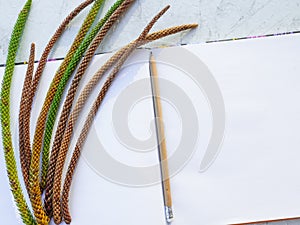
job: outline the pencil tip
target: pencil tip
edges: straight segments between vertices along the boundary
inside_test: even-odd
[[[154,52],[150,51],[150,57],[149,55],[150,61],[151,61],[155,60],[154,59],[153,53]]]

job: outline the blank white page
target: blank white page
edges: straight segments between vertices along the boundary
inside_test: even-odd
[[[137,50],[129,59],[111,87],[100,108],[83,151],[83,156],[78,163],[71,189],[70,198],[70,207],[73,225],[80,225],[84,224],[95,225],[101,224],[106,225],[126,224],[135,225],[143,223],[165,225],[165,220],[163,208],[163,200],[161,186],[159,182],[160,171],[156,165],[159,163],[155,139],[151,138],[155,133],[151,134],[149,124],[153,123],[153,105],[151,97],[151,87],[149,82],[144,85],[144,92],[148,98],[143,99],[128,110],[128,116],[132,119],[125,121],[135,140],[149,140],[150,149],[145,152],[135,151],[129,146],[124,145],[124,140],[118,138],[114,129],[115,127],[112,122],[112,113],[115,102],[128,86],[148,76],[148,51]],[[0,216],[4,224],[22,224],[13,202],[4,165],[4,155],[1,151],[0,158],[0,189],[1,197]],[[21,178],[18,149],[18,132],[17,121],[22,87],[27,65],[16,66],[13,80],[11,113],[12,121],[13,142],[19,171],[19,177]],[[38,115],[51,81],[61,61],[48,62],[42,78],[35,101],[32,115],[31,132],[32,137]],[[101,160],[103,150],[120,164],[128,165],[135,174],[139,173],[140,179],[136,178],[130,179],[134,175],[112,168],[111,172],[116,172],[118,177],[110,177],[110,173],[102,172],[101,167],[98,171],[97,165],[104,165],[106,161]],[[112,54],[103,54],[95,57],[90,66],[80,85],[80,90],[101,66]],[[81,128],[92,103],[97,95],[107,76],[106,74],[88,100],[76,127],[74,137],[78,137]],[[73,137],[69,153],[73,151],[76,141]],[[141,167],[153,167],[152,169],[139,172]],[[2,77],[5,68],[0,68]],[[72,155],[67,154],[67,163]],[[130,95],[136,95],[133,89]],[[143,176],[150,179],[142,180]],[[52,220],[50,224],[55,224]]]
[[[163,115],[168,152],[171,159],[177,151],[184,132],[193,135],[196,131],[198,139],[192,150],[193,153],[182,169],[176,172],[176,165],[182,158],[170,161],[171,185],[175,217],[173,225],[220,225],[298,217],[300,213],[300,137],[300,58],[299,54],[300,46],[300,35],[289,35],[264,38],[185,46],[155,50],[154,55],[158,63],[158,71],[161,87],[161,95],[163,99]],[[214,80],[223,96],[225,109],[225,130],[218,154],[211,158],[216,160],[209,162],[202,162],[212,135],[214,121],[219,119],[212,116],[217,104],[213,108],[211,103],[220,103],[216,92],[207,93],[207,77],[210,74]],[[184,127],[185,120],[180,113],[186,102],[185,97],[191,102],[195,109],[197,118],[188,128]],[[200,67],[199,75],[204,82],[198,87],[186,71],[186,67]],[[176,86],[183,99],[174,101],[167,98],[177,94],[171,91],[171,84]],[[189,65],[182,66],[169,64],[169,58],[175,56]],[[183,58],[190,55],[184,53],[183,48],[194,55],[191,59]],[[186,144],[186,155],[190,154],[190,146]],[[200,164],[205,163],[202,169]]]

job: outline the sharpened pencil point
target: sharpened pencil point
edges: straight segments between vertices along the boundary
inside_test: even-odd
[[[154,61],[153,52],[151,50],[149,58],[149,62],[153,62]]]

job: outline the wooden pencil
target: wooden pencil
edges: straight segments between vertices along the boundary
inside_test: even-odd
[[[158,148],[160,161],[160,165],[162,178],[162,183],[164,199],[165,211],[166,218],[167,222],[171,222],[173,220],[172,201],[170,182],[169,175],[168,161],[168,157],[165,137],[163,124],[162,121],[163,115],[159,87],[159,81],[156,62],[151,51],[150,58],[150,71],[152,91],[154,106],[155,119],[157,135]]]

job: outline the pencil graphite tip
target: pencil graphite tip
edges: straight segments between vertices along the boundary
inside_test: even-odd
[[[153,62],[154,60],[153,52],[151,50],[149,58],[150,62]]]

